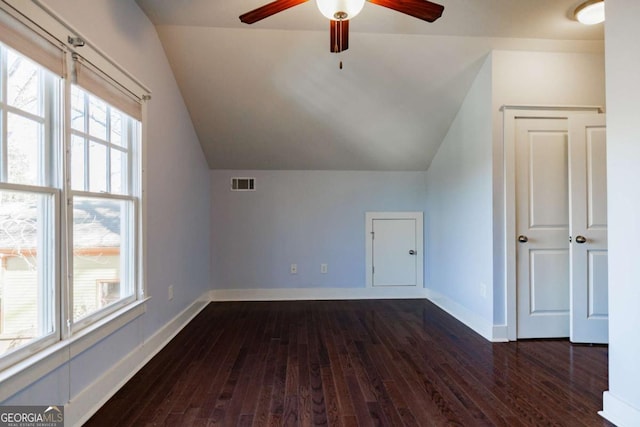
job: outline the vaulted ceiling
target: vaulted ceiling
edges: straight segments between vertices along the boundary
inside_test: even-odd
[[[350,23],[350,49],[340,54],[329,53],[329,23],[319,12],[313,0],[249,26],[239,22],[238,15],[265,4],[270,0],[136,0],[155,25],[168,57],[210,167],[214,169],[419,170],[427,169],[487,54],[493,49],[570,51],[591,49],[603,40],[603,24],[587,27],[572,20],[571,13],[580,2],[573,0],[439,0],[445,7],[443,17],[430,24],[369,3]]]

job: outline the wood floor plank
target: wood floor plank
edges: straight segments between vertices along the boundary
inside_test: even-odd
[[[245,371],[248,381],[246,394],[240,403],[240,412],[242,416],[249,415],[253,421],[255,412],[259,399],[266,366],[266,359],[265,355],[268,351],[269,345],[271,341],[266,339],[264,335],[257,332],[256,339],[253,343],[250,351],[252,354],[254,365]]]
[[[306,344],[298,344],[299,365],[298,380],[298,401],[299,421],[301,426],[308,426],[312,425],[312,414],[311,391],[309,366],[308,353],[308,349],[306,333],[306,327],[305,330],[305,335],[302,341]]]
[[[354,415],[354,411],[352,402],[345,379],[340,360],[337,348],[334,341],[334,334],[337,334],[337,329],[332,329],[330,334],[324,329],[323,337],[325,341],[329,360],[329,366],[324,368],[327,372],[327,376],[330,376],[331,383],[335,388],[335,392],[338,405],[338,414],[343,417]],[[331,324],[329,318],[324,319]]]
[[[277,355],[279,344],[278,340],[271,340],[269,344],[268,349],[265,355],[266,359],[266,363],[260,388],[260,392],[254,417],[254,425],[262,426],[267,424],[269,417],[275,371]]]
[[[399,413],[392,401],[380,375],[378,369],[374,364],[367,349],[376,344],[365,345],[365,343],[360,342],[356,344],[357,349],[368,379],[369,383],[371,383],[376,402],[382,411],[387,421],[392,425],[401,425],[402,423]]]
[[[332,426],[340,426],[342,425],[340,408],[333,379],[333,375],[329,367],[323,367],[321,370],[323,393],[325,397],[325,401],[327,425]]]
[[[608,347],[575,345],[565,340],[526,340],[508,343],[490,343],[426,300],[365,300],[361,301],[299,301],[211,303],[88,421],[87,426],[366,426],[485,426],[523,427],[544,425],[555,426],[612,426],[596,414],[601,408],[602,392],[607,389]]]
[[[288,347],[279,342],[277,353],[275,369],[273,377],[273,387],[270,405],[270,415],[282,418],[284,411],[286,378],[288,354]]]

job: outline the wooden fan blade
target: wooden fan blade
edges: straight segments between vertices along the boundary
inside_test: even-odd
[[[342,20],[338,21],[334,20],[330,20],[330,51],[336,53],[341,52],[348,49],[349,45],[349,20]]]
[[[411,16],[428,22],[433,22],[443,15],[444,6],[425,0],[367,0],[370,2]]]
[[[253,10],[244,14],[239,17],[242,23],[252,24],[280,12],[297,5],[304,3],[309,0],[277,0]]]

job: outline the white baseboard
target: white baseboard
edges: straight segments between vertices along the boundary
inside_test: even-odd
[[[283,288],[269,289],[220,289],[210,291],[210,301],[276,301],[299,300],[342,300],[365,299],[422,299],[426,298],[425,289],[413,287],[399,287],[361,288],[297,288],[287,289]]]
[[[508,333],[508,329],[507,325],[493,325],[493,330],[492,339],[489,341],[496,342],[509,342]]]
[[[197,300],[174,318],[147,340],[138,347],[130,352],[127,356],[91,384],[65,405],[65,425],[74,426],[80,426],[92,416],[128,381],[194,318],[209,302],[207,298],[209,293],[205,293],[201,299]]]
[[[493,342],[507,342],[507,329],[506,325],[495,325],[458,303],[448,297],[430,289],[425,289],[427,299],[464,324],[479,334],[486,339]]]
[[[640,408],[635,408],[628,403],[618,398],[609,391],[605,391],[603,394],[603,410],[599,412],[602,417],[619,427],[623,427],[640,426]]]

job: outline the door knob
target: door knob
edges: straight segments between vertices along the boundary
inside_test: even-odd
[[[412,255],[416,255],[417,253],[417,251],[413,250],[409,250],[409,254]]]
[[[520,235],[519,237],[518,235],[518,242],[523,243],[527,243],[528,241],[528,237],[524,235]]]
[[[586,243],[587,239],[583,236],[582,235],[578,235],[575,239],[576,243],[577,243],[581,244]]]

